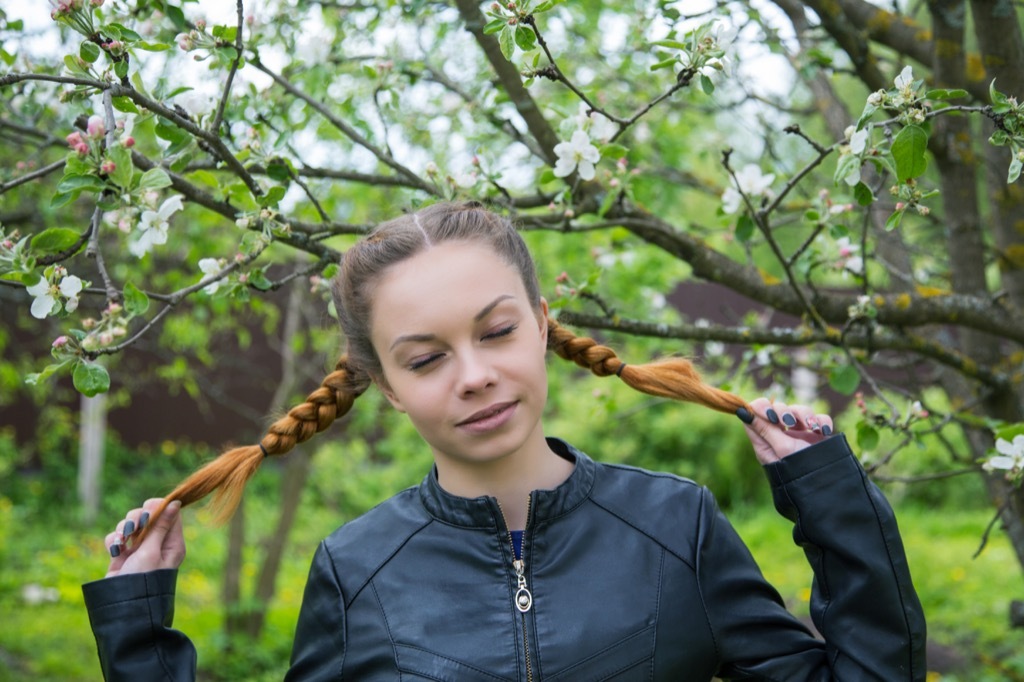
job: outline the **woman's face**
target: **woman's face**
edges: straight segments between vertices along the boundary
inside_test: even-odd
[[[439,466],[477,467],[544,444],[541,416],[547,396],[545,357],[547,334],[546,301],[538,312],[531,305],[518,272],[485,245],[459,241],[438,245],[388,269],[373,291],[371,337],[384,374],[378,381],[393,406],[409,415],[416,429],[431,447]]]

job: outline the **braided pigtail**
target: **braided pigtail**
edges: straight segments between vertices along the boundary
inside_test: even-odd
[[[548,317],[548,346],[559,356],[589,370],[598,376],[617,375],[629,386],[646,394],[697,403],[722,412],[733,414],[740,408],[751,409],[745,401],[731,393],[706,384],[692,363],[682,358],[672,358],[641,365],[627,364],[621,360],[611,348],[599,344],[591,338],[578,336]]]
[[[171,501],[179,500],[185,507],[214,493],[210,506],[219,522],[231,516],[239,502],[245,485],[258,469],[265,457],[283,455],[326,428],[350,410],[355,399],[369,387],[371,380],[365,372],[349,367],[347,356],[343,356],[317,389],[308,395],[305,401],[293,408],[283,417],[274,422],[258,444],[234,448],[226,451],[194,472],[176,487],[153,513],[151,519],[139,541]]]

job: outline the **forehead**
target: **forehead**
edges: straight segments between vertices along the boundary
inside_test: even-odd
[[[510,294],[517,303],[528,304],[526,292],[518,271],[486,245],[470,242],[447,242],[424,251],[389,268],[375,285],[372,300],[372,325],[374,336],[381,332],[388,334],[432,331],[431,327],[473,316],[499,296]]]

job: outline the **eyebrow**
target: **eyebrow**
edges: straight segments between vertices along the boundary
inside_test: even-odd
[[[437,337],[433,334],[410,334],[400,336],[393,342],[389,350],[392,350],[401,343],[431,341]],[[495,307],[505,300],[515,298],[510,294],[502,294],[481,309],[473,318],[474,322],[478,322],[485,318]]]

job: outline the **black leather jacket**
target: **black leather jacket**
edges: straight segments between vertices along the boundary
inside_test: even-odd
[[[443,491],[431,473],[420,486],[403,491],[323,540],[313,560],[295,637],[289,680],[637,680],[708,681],[714,676],[740,680],[924,680],[925,625],[891,508],[866,476],[840,434],[766,467],[778,511],[795,522],[794,540],[803,547],[815,574],[810,611],[824,641],[815,638],[785,608],[706,489],[674,476],[596,462],[560,441],[549,441],[560,455],[575,460],[575,472],[558,489],[532,493],[519,572],[501,511],[494,498],[461,499]],[[83,586],[106,680],[192,680],[195,674],[195,651],[184,635],[172,629],[174,570],[97,581]],[[516,606],[521,586],[533,596],[525,611]]]

